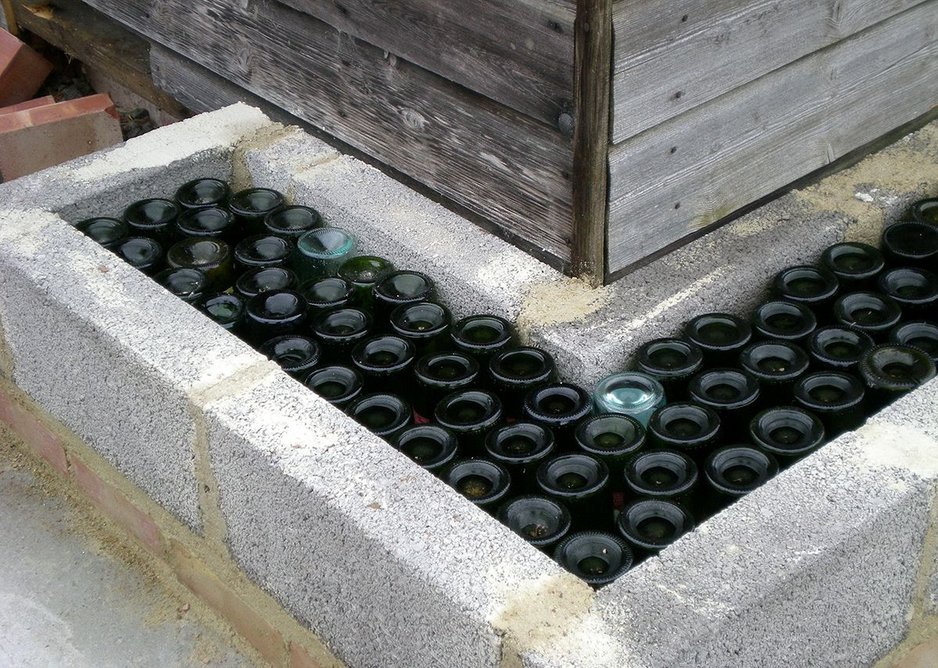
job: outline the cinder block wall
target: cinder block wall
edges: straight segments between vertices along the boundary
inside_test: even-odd
[[[138,138],[119,147],[0,187],[0,417],[26,435],[36,450],[174,567],[180,579],[215,605],[275,664],[307,660],[363,666],[624,666],[730,665],[871,663],[901,639],[913,617],[935,614],[934,498],[938,467],[938,383],[932,382],[790,469],[598,594],[505,528],[193,310],[69,226],[90,214],[115,214],[144,194],[170,193],[185,180],[206,174],[281,190],[296,202],[317,207],[328,222],[359,233],[363,248],[433,275],[456,315],[489,311],[517,320],[523,338],[553,352],[566,378],[586,385],[626,364],[630,350],[646,339],[675,331],[691,315],[712,309],[746,313],[779,267],[815,258],[824,246],[846,237],[869,239],[925,186],[918,180],[854,209],[823,210],[816,191],[791,194],[607,288],[596,290],[568,279],[380,173],[296,130],[272,124],[257,111],[239,104]],[[934,130],[910,139],[933,151]]]

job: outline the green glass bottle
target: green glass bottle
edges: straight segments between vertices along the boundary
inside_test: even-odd
[[[561,566],[593,587],[598,588],[608,585],[626,573],[633,566],[634,558],[631,549],[621,538],[610,533],[588,531],[572,534],[558,544],[554,552],[554,558]]]
[[[902,308],[893,300],[885,295],[873,292],[855,292],[843,295],[837,299],[834,305],[834,315],[838,324],[864,332],[876,341],[883,341],[888,336],[888,332],[902,319]]]
[[[422,468],[437,475],[443,474],[448,467],[454,462],[458,455],[458,443],[456,437],[446,429],[438,425],[428,424],[419,424],[409,427],[401,432],[396,441],[395,447]]]
[[[508,470],[516,487],[515,493],[536,492],[538,488],[534,479],[534,474],[540,463],[553,455],[555,447],[554,437],[550,430],[542,426],[525,422],[516,422],[492,429],[487,434],[484,447],[487,458],[500,464]]]
[[[373,289],[374,305],[374,315],[376,323],[383,327],[388,320],[392,311],[400,305],[436,300],[436,292],[434,283],[429,277],[422,273],[414,271],[394,271],[376,283]]]
[[[383,438],[390,443],[394,442],[404,430],[412,424],[412,410],[408,402],[398,395],[390,393],[374,393],[363,395],[348,406],[347,410],[348,415],[379,437]]]
[[[418,356],[440,349],[440,343],[444,341],[451,325],[451,317],[449,311],[442,305],[435,302],[421,302],[416,304],[408,304],[397,307],[390,315],[390,321],[391,329],[394,334],[411,342]]]
[[[304,298],[295,291],[267,291],[250,299],[247,303],[245,320],[246,324],[246,334],[253,343],[260,344],[276,336],[301,333],[307,319],[307,306]]]
[[[415,387],[413,405],[418,414],[426,418],[432,418],[436,406],[444,397],[459,390],[479,387],[480,368],[478,363],[474,358],[459,352],[428,353],[418,359],[414,368],[414,377]]]
[[[609,470],[606,464],[592,456],[581,453],[559,455],[544,461],[539,465],[535,473],[535,477],[540,493],[563,503],[570,511],[574,528],[603,530],[612,528],[613,516],[610,488]]]
[[[616,519],[616,527],[619,534],[630,547],[637,560],[655,555],[687,533],[693,531],[696,525],[694,518],[685,508],[671,501],[656,499],[641,499],[633,502],[625,506]]]
[[[796,381],[807,372],[810,362],[808,356],[800,346],[790,342],[770,339],[750,345],[740,353],[739,366],[757,380],[760,388],[759,397],[763,405],[789,404],[792,399],[792,390]]]
[[[534,495],[512,497],[499,508],[497,516],[500,521],[533,546],[545,551],[550,551],[569,533],[571,526],[571,515],[562,503],[544,496]]]
[[[238,274],[255,268],[278,267],[287,268],[293,252],[293,244],[290,240],[267,234],[269,235],[255,235],[243,239],[235,246],[234,253],[235,270]]]
[[[310,309],[313,314],[321,313],[327,311],[351,306],[355,295],[353,286],[343,279],[336,277],[326,277],[305,282],[297,289],[306,299]]]
[[[338,270],[338,276],[351,284],[355,288],[357,302],[367,308],[372,308],[374,298],[373,291],[376,284],[395,271],[394,265],[389,261],[381,257],[364,255],[350,258],[341,265]]]
[[[74,227],[107,249],[113,251],[129,236],[129,228],[123,221],[113,218],[97,217],[81,221]]]
[[[486,434],[501,422],[502,418],[501,402],[497,396],[488,391],[467,389],[457,391],[445,397],[435,406],[434,413],[435,421],[455,434],[459,441],[461,452],[467,456],[483,455]]]
[[[318,368],[310,373],[304,383],[312,391],[339,409],[344,410],[361,396],[363,391],[363,380],[358,372],[349,367],[341,365],[331,365]]]
[[[854,374],[834,371],[821,371],[803,376],[793,388],[793,396],[795,404],[820,418],[824,425],[827,436],[832,438],[846,431],[854,430],[862,425],[866,419],[865,402],[865,388],[860,379]]]
[[[919,222],[899,222],[888,226],[882,233],[882,251],[888,262],[893,266],[919,266],[925,268],[933,266],[938,258],[938,226]]]
[[[462,319],[453,325],[450,331],[451,343],[459,350],[474,357],[484,365],[495,355],[513,346],[515,342],[515,336],[511,324],[503,318],[493,315],[474,315]]]
[[[884,272],[879,278],[878,285],[881,292],[896,302],[900,307],[904,318],[931,318],[938,315],[938,275],[925,269],[914,267],[901,267]]]
[[[858,367],[860,375],[867,387],[867,393],[871,406],[875,409],[883,407],[902,395],[916,388],[935,377],[936,373],[936,365],[927,354],[917,348],[894,344],[882,344],[867,350],[861,358]]]
[[[175,239],[175,225],[180,212],[179,208],[173,201],[160,198],[151,198],[137,201],[128,206],[123,213],[123,220],[131,230],[131,234],[149,237],[157,241],[165,247],[171,244]]]
[[[296,289],[297,283],[297,277],[291,270],[280,267],[259,267],[245,272],[238,276],[234,286],[235,292],[246,301],[263,292]]]
[[[817,321],[813,311],[801,304],[779,300],[764,302],[754,310],[752,318],[752,328],[761,337],[767,339],[774,339],[800,343],[806,340],[817,327]]]
[[[521,419],[524,397],[533,390],[556,380],[556,367],[553,359],[549,353],[536,347],[519,347],[500,352],[491,357],[488,364],[488,375],[492,387],[499,395],[502,400],[506,417],[510,419]]]
[[[749,426],[749,441],[759,449],[774,456],[782,467],[786,467],[817,449],[825,442],[826,433],[822,421],[815,415],[800,408],[783,406],[779,406],[764,410],[751,419]]]
[[[192,180],[186,183],[175,192],[174,200],[182,210],[195,210],[212,207],[226,207],[230,193],[230,188],[224,181],[214,178],[206,177]]]
[[[368,391],[393,391],[402,393],[408,379],[415,360],[415,349],[409,341],[396,336],[384,335],[364,340],[353,348],[351,354],[352,365],[362,374]]]
[[[836,275],[824,268],[802,265],[787,268],[778,273],[774,280],[774,289],[781,299],[801,304],[811,309],[815,314],[819,323],[824,323],[830,320],[828,314],[829,308],[840,290],[840,285]]]
[[[898,324],[890,333],[889,339],[891,343],[909,346],[919,349],[931,358],[938,365],[938,325],[932,322],[912,321]]]
[[[470,501],[478,507],[489,512],[494,512],[507,497],[511,488],[511,478],[509,473],[501,466],[493,462],[481,459],[466,459],[454,463],[444,477],[445,481]]]
[[[358,309],[350,308],[339,308],[315,314],[311,323],[310,330],[323,347],[324,358],[335,363],[347,364],[352,350],[359,344],[372,335],[372,320],[369,314]]]
[[[148,237],[128,237],[117,245],[114,252],[132,266],[148,275],[153,275],[159,272],[164,266],[164,249],[160,243]]]
[[[703,353],[705,366],[710,367],[725,366],[734,363],[738,354],[750,341],[752,337],[751,326],[745,321],[731,314],[723,313],[707,313],[691,319],[685,326],[684,331],[685,337],[696,345]]]
[[[695,459],[698,463],[702,463],[717,444],[721,431],[721,419],[716,411],[709,407],[689,402],[678,402],[660,408],[651,416],[647,428],[648,436],[652,443],[658,447],[678,451]]]
[[[245,306],[244,300],[235,294],[219,293],[206,297],[201,304],[201,309],[215,322],[232,333],[240,334],[244,322]]]
[[[666,398],[670,401],[682,401],[687,398],[686,387],[689,379],[702,370],[704,362],[703,353],[700,347],[688,340],[677,338],[658,338],[650,341],[641,346],[636,353],[636,369],[655,378],[664,388]]]
[[[874,345],[873,339],[866,333],[844,326],[829,326],[817,330],[808,338],[807,349],[813,363],[822,368],[833,370],[850,371],[856,369],[859,359],[865,351]]]
[[[234,270],[230,247],[224,241],[207,238],[190,237],[179,242],[170,247],[166,255],[167,264],[173,268],[190,267],[202,271],[208,279],[210,288],[215,291],[226,291],[234,281]]]
[[[189,237],[208,238],[220,240],[230,243],[235,241],[234,217],[230,212],[219,208],[210,207],[185,211],[178,219],[176,224],[178,235],[183,238]]]
[[[302,235],[311,230],[322,227],[323,223],[319,212],[312,208],[299,205],[286,206],[271,212],[264,218],[264,227],[268,233],[290,239],[296,242]]]
[[[165,288],[172,294],[178,297],[187,303],[194,304],[202,300],[209,285],[209,280],[205,273],[198,269],[184,267],[166,269],[156,274],[153,279]]]
[[[235,216],[238,229],[238,237],[244,237],[250,235],[265,235],[263,222],[268,214],[285,205],[285,200],[282,194],[275,190],[264,188],[249,188],[238,192],[231,196],[228,203],[228,208]]]
[[[919,222],[938,226],[938,198],[928,198],[914,202],[910,208],[910,212],[913,219]]]
[[[875,284],[877,276],[882,272],[885,266],[885,261],[881,251],[867,244],[854,242],[843,242],[828,247],[823,253],[821,259],[824,266],[836,276],[841,286],[848,291],[856,291],[870,288]]]
[[[258,351],[273,361],[291,376],[301,381],[305,380],[321,360],[321,349],[317,342],[309,337],[297,335],[285,335],[275,337],[266,341],[258,347]]]

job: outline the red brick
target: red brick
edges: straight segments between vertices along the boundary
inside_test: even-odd
[[[119,118],[113,103],[107,94],[99,94],[10,113],[0,116],[0,179],[7,181],[122,142]]]
[[[7,424],[22,441],[40,457],[46,461],[59,473],[64,476],[68,476],[68,462],[60,438],[50,430],[37,418],[29,412],[4,391],[0,390],[0,420]]]
[[[136,537],[139,542],[150,551],[158,556],[163,556],[163,544],[161,531],[153,520],[149,516],[134,505],[119,491],[101,478],[78,457],[73,454],[71,460],[71,469],[74,480],[99,510],[117,524]]]
[[[51,63],[7,31],[0,29],[0,106],[8,106],[29,100],[37,92],[52,69]]]
[[[55,104],[55,99],[50,95],[35,98],[27,101],[12,105],[0,107],[0,115],[34,108],[51,104]]]

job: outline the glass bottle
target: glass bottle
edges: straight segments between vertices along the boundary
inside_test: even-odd
[[[938,226],[919,222],[898,222],[886,227],[882,235],[882,251],[888,262],[893,266],[919,266],[924,267],[933,266],[938,256]]]
[[[429,301],[412,304],[406,304],[398,307],[390,314],[390,321],[391,329],[394,334],[411,342],[419,356],[433,351],[438,348],[441,341],[445,341],[451,324],[451,317],[448,309],[438,303]]]
[[[358,372],[350,367],[339,365],[331,365],[316,369],[309,374],[304,383],[308,388],[327,401],[338,408],[343,410],[360,397],[363,391],[363,380]]]
[[[807,375],[799,380],[792,391],[795,404],[820,418],[825,428],[829,440],[846,431],[854,430],[864,423],[866,415],[864,408],[865,391],[863,383],[854,374],[835,371],[823,371]]]
[[[711,409],[718,414],[723,428],[722,435],[726,440],[745,436],[747,423],[758,409],[761,387],[756,379],[742,369],[725,369],[714,369],[700,373],[691,380],[689,387],[689,394],[691,401]]]
[[[846,294],[838,298],[834,305],[834,315],[837,322],[842,325],[865,332],[876,341],[885,339],[889,331],[898,323],[902,316],[902,311],[898,304],[890,298],[879,293],[869,292],[855,292]]]
[[[593,587],[598,588],[608,585],[627,572],[632,566],[634,557],[628,545],[620,538],[610,533],[589,531],[572,534],[557,545],[554,552],[554,558],[561,566]]]
[[[114,218],[102,217],[96,217],[80,221],[75,227],[84,234],[92,239],[108,250],[114,251],[129,235],[129,227],[122,221]]]
[[[164,250],[160,243],[148,237],[128,237],[117,245],[114,252],[130,265],[148,275],[153,275],[159,272],[164,266]]]
[[[646,343],[639,348],[636,354],[636,364],[637,370],[652,376],[664,387],[665,395],[669,401],[681,401],[687,399],[686,386],[690,378],[703,369],[703,353],[699,346],[687,340],[678,338],[659,338]]]
[[[835,275],[826,269],[805,265],[786,268],[776,275],[773,284],[774,289],[781,299],[805,305],[815,313],[819,323],[829,320],[827,313],[840,289],[839,281]]]
[[[859,373],[867,388],[867,394],[871,405],[877,409],[890,403],[895,399],[925,383],[936,375],[935,364],[928,355],[915,347],[893,344],[877,345],[866,351],[860,360],[858,367]]]
[[[889,270],[881,275],[878,282],[880,291],[893,300],[900,306],[903,316],[907,318],[927,318],[938,315],[938,275],[927,270],[915,267],[902,267]]]
[[[373,393],[363,395],[348,405],[347,412],[349,416],[374,434],[392,443],[396,440],[399,436],[412,422],[412,410],[408,402],[398,395],[389,393]]]
[[[763,303],[755,309],[752,319],[752,325],[755,332],[763,338],[790,341],[796,343],[802,343],[817,327],[817,321],[813,312],[804,305],[793,302],[779,300]]]
[[[299,293],[292,291],[270,291],[255,296],[247,302],[245,313],[246,333],[252,342],[259,344],[276,336],[301,333],[307,318],[307,308],[305,300]]]
[[[492,387],[500,396],[506,416],[510,418],[520,418],[522,414],[523,399],[531,390],[554,381],[556,377],[556,368],[553,358],[547,352],[535,347],[520,347],[503,351],[492,356],[488,363],[488,374]]]
[[[532,423],[517,422],[513,424],[497,427],[489,431],[486,437],[484,447],[487,458],[500,464],[508,470],[516,487],[516,493],[538,491],[534,478],[534,473],[540,463],[553,455],[555,446],[554,437],[549,429]]]
[[[171,246],[166,254],[166,262],[171,268],[189,267],[201,270],[205,275],[211,288],[216,291],[226,291],[234,281],[233,265],[230,248],[224,241],[207,238],[193,238],[185,239]]]
[[[453,434],[446,429],[438,425],[428,424],[419,424],[407,428],[399,434],[395,446],[399,450],[422,468],[437,475],[442,474],[449,465],[453,463],[458,455],[457,440]]]
[[[864,332],[843,326],[829,326],[815,331],[808,339],[807,350],[813,362],[820,367],[834,370],[851,371],[856,369],[859,359],[865,351],[874,345],[873,339]]]
[[[192,180],[179,187],[174,196],[175,203],[184,211],[189,210],[195,210],[212,207],[225,207],[230,194],[230,188],[224,181],[214,178],[206,177]]]
[[[311,323],[310,331],[323,347],[323,359],[344,363],[348,360],[352,350],[360,343],[372,335],[372,321],[370,315],[358,309],[348,308],[341,308],[333,310],[321,312],[315,315]]]
[[[608,468],[602,461],[582,453],[559,455],[541,462],[535,472],[535,479],[541,494],[556,499],[564,504],[570,511],[574,528],[584,529],[588,528],[599,529],[611,528],[613,519],[613,508],[611,502],[609,472]]]
[[[881,252],[876,248],[867,244],[855,242],[843,242],[828,247],[821,256],[821,261],[825,268],[835,275],[843,289],[850,291],[856,291],[870,288],[875,284],[877,276],[882,272],[885,266],[885,261]]]
[[[290,270],[279,267],[273,267],[265,268],[261,267],[246,271],[239,276],[235,282],[234,289],[237,294],[246,300],[264,292],[288,290],[294,290],[297,285],[296,275]]]
[[[664,389],[658,381],[651,376],[638,372],[619,372],[601,379],[594,389],[592,400],[595,413],[599,414],[612,413],[630,416],[643,425],[647,425],[650,416],[665,403]]]
[[[591,412],[590,397],[586,390],[577,385],[569,383],[552,383],[532,390],[524,398],[522,413],[526,420],[540,424],[551,429],[561,449],[572,445],[574,432],[579,422],[587,417]]]
[[[684,453],[701,463],[717,443],[721,429],[721,420],[716,411],[706,406],[688,402],[679,402],[662,407],[652,415],[647,428],[648,437],[655,446]]]
[[[255,235],[244,238],[235,246],[234,253],[235,266],[238,273],[257,268],[282,267],[286,269],[293,250],[293,246],[291,241],[271,235]]]
[[[636,560],[655,555],[687,533],[693,531],[696,525],[694,518],[687,510],[674,502],[658,499],[641,499],[628,504],[619,514],[616,520],[616,527],[619,534],[631,548]]]
[[[264,235],[263,221],[269,213],[286,204],[283,195],[275,190],[264,188],[249,188],[238,192],[231,196],[228,203],[229,210],[235,215],[238,228],[238,236],[243,237],[251,235]]]
[[[311,312],[318,313],[338,308],[346,308],[352,305],[354,289],[346,280],[336,277],[327,277],[304,282],[297,291],[305,297]]]
[[[684,330],[685,336],[702,350],[706,366],[712,367],[734,363],[738,354],[750,341],[752,334],[750,325],[743,320],[731,314],[719,313],[707,313],[694,318],[686,324]]]
[[[632,496],[640,498],[644,497],[671,500],[690,507],[698,485],[698,467],[691,457],[679,451],[664,449],[654,449],[641,452],[631,459],[625,467],[624,478],[626,491]]]
[[[321,349],[317,342],[307,336],[293,335],[284,335],[267,340],[257,350],[280,366],[289,375],[301,381],[305,380],[321,360]]]
[[[300,205],[294,205],[280,208],[267,214],[264,219],[264,227],[267,233],[296,241],[305,233],[311,230],[322,227],[323,223],[320,214],[314,209]]]
[[[393,271],[375,284],[373,291],[375,305],[374,310],[376,321],[382,323],[387,321],[392,311],[398,306],[423,301],[434,301],[436,297],[436,290],[433,282],[429,277],[422,273],[414,271]]]
[[[414,368],[415,391],[414,396],[414,407],[418,414],[425,417],[432,417],[436,406],[444,397],[459,390],[477,387],[480,374],[479,364],[475,359],[458,352],[441,352],[425,355],[418,359]]]
[[[575,441],[578,449],[604,462],[609,469],[612,489],[617,490],[622,486],[622,477],[626,463],[645,446],[646,436],[644,426],[632,416],[617,414],[601,414],[587,419],[580,423],[575,432]]]
[[[714,503],[710,510],[710,513],[728,505],[762,485],[778,473],[779,468],[774,456],[747,445],[731,445],[717,449],[708,457],[703,468],[705,481],[711,493]]]
[[[436,422],[452,431],[459,441],[461,451],[467,456],[483,455],[486,435],[502,421],[501,402],[497,396],[484,390],[465,389],[451,393],[437,403],[433,413]]]
[[[934,225],[938,225],[938,198],[929,198],[915,201],[910,208],[910,212],[913,219],[918,222]]]
[[[506,320],[498,316],[490,315],[474,315],[459,320],[450,330],[451,341],[455,348],[472,356],[479,360],[481,364],[486,364],[490,358],[514,345],[515,339],[512,325]]]
[[[172,294],[190,304],[195,304],[204,298],[205,292],[209,286],[209,280],[201,270],[185,267],[187,268],[172,268],[161,271],[154,276],[154,280],[165,288]]]
[[[345,261],[338,269],[338,276],[351,284],[355,290],[358,303],[371,307],[374,298],[373,291],[376,284],[395,271],[394,265],[384,258],[376,256],[356,256]]]
[[[245,304],[244,300],[237,295],[224,293],[217,293],[204,298],[200,308],[215,322],[227,330],[236,334],[240,333],[244,322]]]
[[[367,339],[359,343],[352,349],[351,356],[352,364],[364,377],[366,389],[373,391],[394,391],[403,392],[415,360],[415,350],[411,342],[396,336],[384,335]]]
[[[751,421],[749,427],[749,440],[758,448],[773,455],[782,467],[786,467],[820,447],[825,441],[825,430],[822,422],[818,417],[802,409],[794,407],[773,407],[760,412]]]
[[[215,239],[230,243],[236,241],[233,215],[224,209],[216,208],[203,208],[184,211],[176,221],[177,236],[184,238],[191,237]]]
[[[569,510],[561,503],[554,499],[537,495],[527,495],[511,498],[499,508],[497,516],[500,521],[533,546],[545,551],[548,551],[555,546],[569,533],[571,526],[571,516]]]
[[[938,365],[938,323],[913,321],[899,324],[890,333],[889,339],[891,343],[914,347],[920,350],[930,357]]]
[[[179,214],[179,208],[173,201],[161,198],[150,198],[137,201],[129,205],[123,213],[123,220],[128,226],[133,234],[152,238],[164,246],[169,246],[175,239],[175,224]]]
[[[356,239],[352,234],[342,229],[333,227],[323,227],[307,231],[296,239],[296,252],[292,266],[302,281],[318,278],[335,276],[340,266],[355,253]]]
[[[791,342],[775,340],[767,340],[750,345],[740,353],[740,367],[758,381],[760,388],[760,401],[764,404],[786,404],[791,402],[792,390],[797,379],[807,372],[810,362],[808,356],[801,347]]]
[[[495,511],[502,502],[507,498],[511,485],[511,478],[509,472],[496,463],[481,459],[465,459],[455,463],[443,477],[446,482],[479,508],[491,512]]]

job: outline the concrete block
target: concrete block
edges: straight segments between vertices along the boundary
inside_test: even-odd
[[[83,439],[136,484],[195,531],[201,524],[193,442],[197,433],[190,396],[265,360],[234,337],[224,336],[214,323],[50,213],[21,211],[0,213],[0,316],[14,365],[14,382],[48,412]]]
[[[0,184],[0,199],[6,209],[41,209],[54,212],[73,223],[92,216],[120,214],[132,201],[156,194],[171,195],[178,186],[190,179],[206,176],[228,179],[232,176],[231,155],[237,145],[270,125],[270,121],[258,110],[239,104],[155,130],[112,149],[79,158],[11,183]]]
[[[122,139],[119,116],[108,94],[99,94],[0,115],[0,179],[5,182],[120,143]]]
[[[526,294],[537,284],[566,280],[562,275],[523,252],[381,172],[353,158],[343,157],[297,175],[293,181],[295,202],[316,207],[329,224],[346,229],[359,235],[361,252],[386,255],[400,268],[421,270],[434,278],[454,314],[491,313],[514,319],[521,313]]]
[[[289,200],[292,195],[292,181],[295,174],[301,173],[325,162],[339,158],[340,154],[331,146],[296,127],[282,128],[261,144],[244,148],[243,158],[252,184],[256,187],[263,187],[275,189],[287,195]],[[315,207],[315,202],[311,202],[311,206]]]
[[[52,70],[52,64],[27,45],[5,30],[0,30],[0,106],[13,105],[30,99],[38,91],[45,79]]]
[[[2,107],[0,107],[0,115],[11,113],[43,106],[55,103],[55,99],[50,95],[46,95],[19,103]]]
[[[519,619],[541,614],[550,606],[587,606],[591,593],[588,588],[435,478],[282,373],[277,372],[252,387],[206,406],[210,454],[231,552],[239,566],[330,645],[342,660],[354,666],[498,666],[503,637],[522,624],[517,620],[498,623],[520,609]],[[566,623],[564,611],[555,609],[558,622]]]

